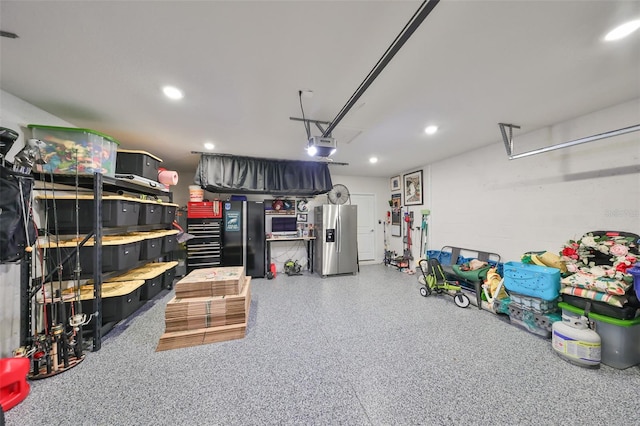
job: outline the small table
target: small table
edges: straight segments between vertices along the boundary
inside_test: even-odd
[[[287,242],[304,241],[306,242],[307,260],[307,268],[312,274],[314,271],[314,245],[313,243],[316,237],[285,237],[283,238],[266,238],[266,271],[270,271],[271,257],[271,243],[276,242]]]

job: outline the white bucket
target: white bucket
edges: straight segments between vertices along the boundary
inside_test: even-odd
[[[204,198],[204,191],[200,186],[194,185],[190,185],[189,188],[189,201],[192,202],[202,202]]]

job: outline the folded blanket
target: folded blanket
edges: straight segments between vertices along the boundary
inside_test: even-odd
[[[612,306],[623,307],[623,305],[627,303],[627,298],[624,296],[619,296],[586,289],[575,287],[567,287],[563,286],[560,291],[561,294],[565,294],[572,295],[584,298],[602,302],[612,305]]]
[[[456,265],[452,265],[452,269],[456,275],[468,281],[472,281],[474,282],[479,281],[483,282],[487,277],[487,273],[491,267],[484,262],[485,266],[478,269],[470,269],[469,264]]]

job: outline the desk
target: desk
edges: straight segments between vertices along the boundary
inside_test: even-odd
[[[287,242],[304,241],[306,242],[307,260],[307,268],[312,274],[314,271],[314,241],[316,237],[287,237],[283,238],[266,238],[266,271],[270,271],[271,257],[271,243],[276,242]]]

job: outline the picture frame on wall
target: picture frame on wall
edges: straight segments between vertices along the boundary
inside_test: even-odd
[[[309,211],[308,201],[305,199],[298,199],[296,203],[296,208],[298,212],[305,212],[305,213]]]
[[[298,213],[297,216],[297,222],[307,222],[308,218],[308,214],[306,213]]]
[[[395,208],[393,209],[398,209],[400,208],[402,204],[401,199],[401,193],[396,193],[398,194],[392,194],[391,199],[392,203],[391,207]]]
[[[424,171],[420,170],[409,173],[403,175],[404,193],[404,205],[408,206],[413,205],[423,205],[423,172]]]
[[[401,184],[400,175],[396,176],[395,176],[390,179],[390,183],[391,191],[394,192],[401,192]]]

